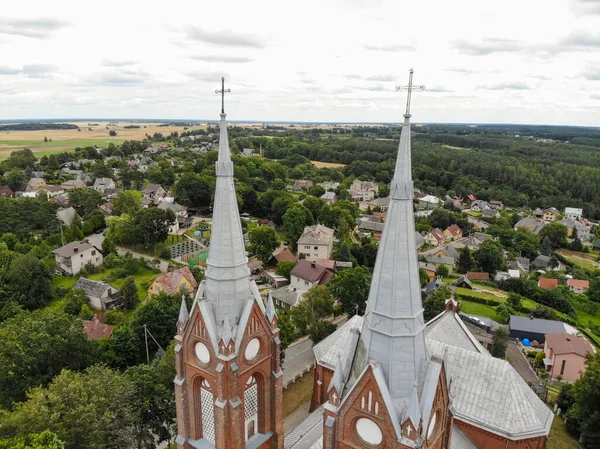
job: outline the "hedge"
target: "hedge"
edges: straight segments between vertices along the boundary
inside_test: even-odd
[[[463,294],[458,294],[458,293],[454,296],[460,300],[464,300],[490,306],[495,307],[499,306],[502,302],[491,299],[482,298],[474,296]],[[521,307],[518,311],[523,313],[530,314],[533,310],[529,308],[525,307]]]

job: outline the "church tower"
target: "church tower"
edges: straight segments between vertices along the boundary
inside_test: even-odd
[[[424,331],[425,327],[418,270],[413,209],[413,185],[411,171],[410,97],[413,89],[422,89],[412,85],[413,70],[410,70],[408,97],[393,180],[390,189],[389,206],[373,274],[362,331],[355,351],[346,351],[354,357],[340,357],[328,388],[329,400],[324,406],[323,449],[344,449],[362,447],[382,449],[405,449],[409,448],[442,449],[447,447],[449,440],[450,416],[448,409],[449,400],[443,360],[428,360]]]
[[[222,79],[222,103],[220,119],[220,137],[216,170],[216,186],[211,237],[205,280],[201,284],[189,312],[183,300],[177,325],[176,370],[175,386],[178,433],[177,441],[178,449],[200,448],[205,449],[283,449],[282,384],[279,331],[274,306],[271,299],[265,307],[255,283],[250,278],[233,178],[234,170],[229,147],[224,104],[224,83]]]

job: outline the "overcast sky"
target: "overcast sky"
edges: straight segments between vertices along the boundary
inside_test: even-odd
[[[497,1],[465,0],[396,0],[210,1],[204,0],[161,2],[129,0],[92,2],[64,0],[46,1],[23,0],[3,3],[0,18],[0,119],[81,117],[218,119],[221,99],[214,93],[223,75],[232,91],[226,100],[226,111],[230,120],[400,122],[406,95],[394,91],[395,85],[406,85],[409,67],[415,69],[415,84],[424,84],[427,90],[413,95],[413,120],[417,122],[485,122],[590,125],[600,126],[600,0],[509,0]]]

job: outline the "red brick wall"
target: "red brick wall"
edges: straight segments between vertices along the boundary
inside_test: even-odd
[[[313,391],[311,401],[310,412],[314,411],[328,400],[328,389],[335,371],[318,364],[316,366],[313,387]],[[321,384],[317,383],[321,380]]]
[[[539,437],[513,441],[461,421],[455,418],[454,423],[470,440],[478,449],[545,449],[547,437]]]

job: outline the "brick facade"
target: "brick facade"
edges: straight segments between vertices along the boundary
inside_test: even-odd
[[[504,437],[500,436],[454,418],[454,423],[469,439],[478,449],[545,449],[546,445],[547,437],[543,436],[533,438],[518,440],[510,440]]]
[[[334,371],[322,365],[317,364],[315,370],[312,398],[311,399],[310,412],[312,412],[327,401],[329,396],[327,391],[334,373]]]
[[[214,395],[214,449],[242,449],[246,447],[246,434],[249,424],[254,430],[254,440],[264,440],[257,447],[261,449],[283,449],[282,384],[282,373],[280,363],[279,332],[276,316],[271,324],[255,301],[237,352],[235,340],[231,339],[227,344],[221,339],[218,344],[219,352],[215,353],[214,346],[199,307],[194,307],[185,328],[179,327],[177,336],[176,357],[177,376],[175,381],[178,433],[178,449],[193,449],[188,440],[208,439],[210,430],[204,430],[202,409],[206,410],[206,403],[202,404],[202,388],[207,396]],[[253,379],[257,389],[257,425],[245,423],[244,400],[247,383]],[[261,342],[258,354],[251,362],[244,355],[249,342],[255,338]],[[210,354],[210,360],[205,365],[201,363],[195,352],[195,346],[200,342],[204,344]]]

